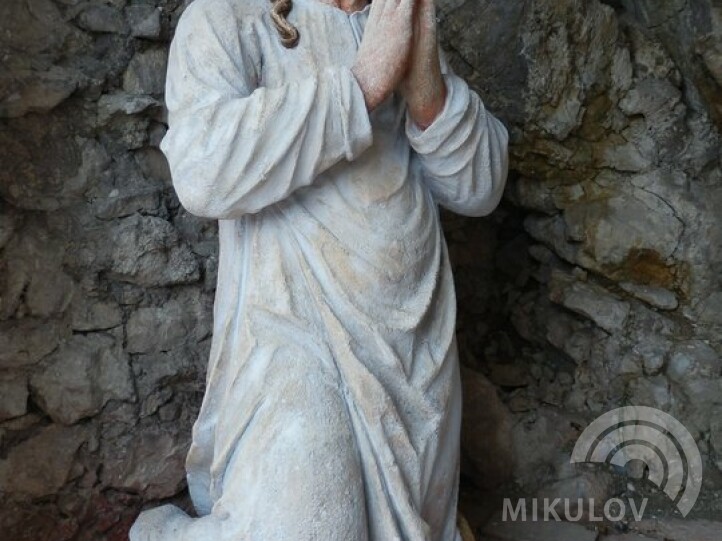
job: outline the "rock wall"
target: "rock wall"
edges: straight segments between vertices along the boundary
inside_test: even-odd
[[[705,457],[707,489],[722,488],[722,393],[721,329],[722,325],[722,174],[719,136],[722,123],[722,8],[711,0],[505,0],[442,0],[439,4],[443,41],[453,64],[511,129],[513,170],[504,204],[489,220],[447,217],[445,225],[457,274],[465,390],[464,471],[477,485],[491,489],[512,485],[527,491],[608,490],[613,483],[600,475],[587,478],[567,467],[571,446],[585,423],[601,412],[626,403],[652,405],[676,415],[693,433]],[[209,346],[217,251],[214,223],[193,218],[179,206],[158,144],[165,131],[163,84],[168,45],[184,3],[180,0],[3,0],[0,7],[0,529],[9,540],[121,539],[142,503],[183,496],[183,461],[203,388],[203,374]]]
[[[0,193],[3,197],[0,230],[2,296],[0,300],[0,480],[0,529],[7,540],[124,539],[129,524],[142,501],[173,497],[184,488],[184,457],[203,390],[203,374],[209,350],[217,250],[214,223],[193,219],[179,207],[159,145],[166,128],[162,98],[168,46],[181,2],[6,0],[0,3],[0,57],[3,63],[0,74]]]
[[[527,492],[541,491],[546,495],[607,493],[616,489],[603,472],[593,475],[569,470],[569,454],[582,428],[598,414],[623,405],[648,405],[675,415],[693,434],[706,461],[704,494],[714,494],[722,485],[722,344],[720,339],[722,328],[722,180],[720,134],[722,123],[722,5],[707,1],[627,1],[541,0],[510,2],[445,0],[440,3],[444,43],[458,72],[464,75],[511,126],[513,172],[504,207],[488,222],[452,219],[449,233],[456,258],[461,310],[459,330],[469,370],[464,440],[468,473],[481,485],[491,489],[509,481]],[[632,466],[624,475],[633,478],[643,473]]]

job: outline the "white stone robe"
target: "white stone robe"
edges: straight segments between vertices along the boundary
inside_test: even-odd
[[[455,300],[452,278],[437,205],[478,217],[492,212],[501,197],[507,173],[507,131],[460,78],[445,69],[448,98],[439,118],[423,133],[407,117],[403,101],[393,96],[369,116],[360,89],[350,71],[368,15],[368,9],[349,15],[318,0],[295,0],[290,18],[302,35],[297,49],[284,49],[269,18],[269,0],[196,0],[182,16],[170,52],[167,89],[170,128],[162,144],[180,201],[193,214],[219,220],[220,254],[213,341],[205,396],[187,462],[189,489],[200,518],[192,518],[170,505],[144,513],[131,531],[131,540],[174,541],[455,541],[461,395],[455,338]]]

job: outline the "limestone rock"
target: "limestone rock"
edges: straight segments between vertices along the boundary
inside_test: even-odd
[[[159,39],[161,32],[160,9],[150,5],[131,5],[126,8],[126,12],[131,29],[131,35],[136,38],[155,39]]]
[[[629,304],[616,298],[601,287],[586,283],[576,281],[567,276],[557,272],[553,274],[553,278],[550,284],[550,299],[561,304],[567,308],[590,319],[603,329],[611,333],[622,330],[629,314],[630,308]]]
[[[3,203],[0,203],[0,249],[4,248],[15,231],[17,217],[17,213],[12,211],[14,210]]]
[[[82,427],[64,427],[57,425],[50,425],[41,429],[35,434],[10,450],[5,458],[0,458],[0,484],[5,492],[25,494],[32,497],[41,497],[54,494],[65,484],[71,473],[71,467],[77,450],[87,439],[86,429]]]
[[[580,261],[591,267],[600,269],[604,265],[620,265],[635,251],[645,250],[660,251],[659,256],[663,260],[671,255],[679,242],[684,225],[670,208],[659,197],[642,190],[636,190],[627,195],[576,205],[566,210],[564,217],[568,228],[578,229],[584,232],[580,240],[584,243],[585,251],[591,257]]]
[[[644,534],[651,535],[658,539],[663,539],[666,541],[716,541],[719,539],[720,523],[716,521],[700,519],[691,520],[674,518],[660,517],[651,517],[643,520],[634,524],[634,530]]]
[[[667,374],[674,381],[684,382],[692,379],[707,378],[717,378],[722,376],[722,357],[708,344],[699,340],[689,340],[691,341],[681,342],[675,346],[671,353]]]
[[[679,305],[678,300],[674,293],[666,289],[657,287],[635,284],[628,282],[620,282],[620,287],[629,293],[653,306],[663,310],[675,310]]]
[[[600,539],[600,541],[657,541],[650,537],[642,536],[637,534],[631,533],[626,534],[605,536]]]
[[[722,396],[722,378],[706,379],[692,379],[681,381],[674,381],[670,376],[669,378],[673,385],[673,389],[680,395],[681,402],[686,404],[686,410],[684,414],[685,425],[691,430],[695,429],[704,432],[709,430],[711,420],[710,415],[710,411],[720,404],[720,396]]]
[[[649,333],[647,338],[637,341],[632,347],[634,352],[641,356],[645,374],[650,375],[658,375],[663,368],[669,352],[672,347],[672,341],[668,338],[653,333]]]
[[[526,489],[535,490],[550,481],[550,477],[560,463],[569,463],[570,451],[565,453],[564,449],[570,449],[581,433],[579,427],[585,426],[584,419],[556,409],[542,407],[534,410],[517,419],[512,429],[512,445],[514,460],[514,480]]]
[[[637,82],[634,86],[619,103],[620,109],[626,114],[630,116],[641,114],[647,116],[652,116],[667,108],[673,108],[675,104],[679,102],[681,97],[681,92],[670,80],[653,77],[649,77]]]
[[[133,361],[133,370],[136,380],[137,391],[141,402],[141,416],[143,417],[154,414],[162,406],[170,400],[174,392],[172,387],[183,382],[197,382],[198,375],[202,373],[207,358],[190,348],[174,345],[173,351],[138,355]]]
[[[42,113],[50,111],[72,95],[78,87],[81,78],[78,73],[58,66],[52,66],[46,70],[40,71],[31,70],[15,71],[12,77],[6,76],[0,76],[3,89],[0,95],[0,117],[10,118],[19,117],[31,112]]]
[[[109,400],[134,400],[134,391],[128,361],[123,352],[118,352],[114,339],[105,335],[96,333],[87,335],[76,335],[51,356],[45,369],[31,377],[31,385],[35,399],[45,412],[58,423],[72,424],[84,418],[98,413]]]
[[[143,94],[158,95],[164,92],[166,68],[167,68],[167,52],[163,49],[148,49],[150,50],[138,53],[133,57],[124,75],[123,84],[123,89],[127,92],[135,94]]]
[[[697,308],[697,316],[701,322],[709,325],[722,326],[722,291],[714,291],[701,300]]]
[[[117,220],[132,217],[136,214],[148,215],[159,218],[165,214],[161,199],[163,186],[153,179],[145,178],[133,157],[127,153],[128,149],[123,147],[115,161],[116,174],[124,177],[124,184],[119,187],[110,183],[97,187],[97,198],[93,203],[92,214],[100,220],[108,223],[107,229],[88,236],[88,241],[92,241],[97,244],[94,250],[104,259],[108,256],[109,248],[107,241],[108,237],[113,235],[115,229],[127,223]],[[135,116],[125,117],[133,120]],[[96,255],[95,259],[101,259]]]
[[[122,12],[114,6],[103,4],[91,5],[82,11],[78,17],[78,23],[80,27],[93,32],[100,32],[123,33],[128,29]]]
[[[53,320],[48,321],[26,318],[19,322],[9,321],[0,323],[0,367],[7,368],[19,367],[31,365],[37,362],[46,355],[55,349],[58,343],[67,333],[67,329],[61,322]]]
[[[121,221],[110,234],[113,245],[111,269],[116,279],[143,286],[157,286],[196,282],[199,278],[199,267],[196,259],[188,247],[181,241],[177,232],[169,222],[156,217],[134,215]]]
[[[14,129],[0,129],[0,161],[11,163],[23,160],[24,166],[0,169],[0,194],[16,207],[35,210],[55,210],[80,201],[89,184],[98,180],[110,163],[110,158],[104,147],[94,139],[70,136],[66,133],[72,120],[60,114],[54,118],[49,119],[31,115]],[[30,161],[29,156],[38,156]]]
[[[631,381],[628,388],[629,394],[633,399],[635,405],[651,407],[665,411],[669,411],[672,404],[672,396],[669,383],[666,377],[662,375],[645,378],[637,378]]]
[[[0,38],[2,44],[16,51],[25,49],[27,53],[36,54],[43,52],[56,53],[61,48],[71,31],[70,25],[64,21],[63,17],[58,8],[51,0],[11,0],[0,3],[0,20],[4,23],[13,22],[12,31],[4,32]]]
[[[561,503],[557,510],[561,517],[564,508],[564,502],[569,502],[569,511],[571,516],[577,516],[581,515],[586,518],[589,508],[588,504],[583,505],[582,509],[578,508],[578,501],[588,502],[595,501],[595,515],[601,516],[604,502],[615,495],[615,483],[611,474],[601,471],[580,471],[571,476],[562,476],[562,479],[542,488],[536,495],[539,500],[543,502],[545,498],[552,502],[559,497]]]
[[[74,283],[70,277],[61,270],[51,268],[34,274],[28,285],[26,293],[26,303],[29,313],[34,316],[45,317],[64,312],[70,303],[74,290]]]
[[[157,180],[166,186],[172,186],[172,179],[169,165],[166,158],[161,151],[155,148],[147,147],[136,152],[135,157],[140,169],[147,178]]]
[[[126,115],[138,114],[153,106],[159,106],[160,102],[150,96],[130,94],[121,92],[112,94],[106,94],[101,97],[98,102],[98,112],[99,122],[102,124],[106,123],[115,113],[122,113]]]
[[[496,389],[482,374],[468,370],[462,370],[464,414],[462,420],[462,446],[464,461],[468,467],[466,473],[470,475],[477,485],[484,488],[492,489],[511,478],[513,459],[509,452],[512,447],[511,435],[512,423],[511,414],[498,397]]]
[[[26,377],[21,375],[5,375],[0,378],[0,421],[3,421],[24,415],[27,411],[28,387]]]
[[[498,363],[490,363],[489,367],[490,369],[489,378],[493,384],[502,387],[523,387],[528,385],[528,368],[523,362],[505,363],[496,362]]]
[[[190,441],[187,436],[181,436],[177,430],[150,425],[141,429],[140,433],[132,435],[127,434],[116,440],[106,442],[103,449],[106,466],[101,473],[101,481],[103,485],[125,490],[131,490],[145,494],[148,498],[157,499],[170,497],[180,491],[185,481],[185,458]]]
[[[134,353],[147,353],[167,351],[180,347],[187,343],[197,342],[205,336],[208,329],[208,324],[198,312],[203,309],[203,300],[172,299],[157,307],[141,307],[132,313],[126,326],[127,342],[127,351]]]
[[[715,454],[715,463],[718,469],[722,472],[722,407],[717,407],[712,410],[710,415],[711,419],[710,432],[710,442]]]
[[[483,530],[486,539],[492,539],[496,541],[597,541],[597,533],[587,529],[582,525],[568,522],[543,521],[542,511],[539,512],[539,520],[533,521],[531,515],[531,510],[527,510],[527,520],[505,521],[500,517],[489,522]]]
[[[116,303],[78,296],[78,300],[74,302],[71,308],[71,325],[74,330],[84,332],[91,331],[106,330],[117,326],[122,323],[122,312],[120,308]]]

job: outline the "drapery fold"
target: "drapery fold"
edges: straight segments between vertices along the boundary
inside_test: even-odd
[[[131,541],[459,541],[456,527],[461,403],[458,358],[454,337],[456,307],[450,265],[439,219],[438,204],[468,215],[487,215],[500,200],[506,174],[506,130],[462,80],[446,68],[447,101],[439,117],[422,133],[407,117],[404,101],[394,95],[369,115],[351,69],[369,9],[349,15],[317,0],[295,0],[290,17],[303,36],[297,49],[284,49],[269,18],[266,0],[195,0],[182,16],[170,52],[167,89],[170,128],[162,144],[181,203],[193,214],[219,219],[220,257],[207,385],[187,462],[189,489],[199,517],[194,519],[170,505],[142,513],[131,533]]]

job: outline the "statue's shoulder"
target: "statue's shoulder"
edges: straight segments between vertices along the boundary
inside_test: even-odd
[[[233,21],[245,21],[259,18],[270,11],[270,0],[193,0],[185,10],[181,18],[187,20],[199,19],[224,21],[226,23]]]

